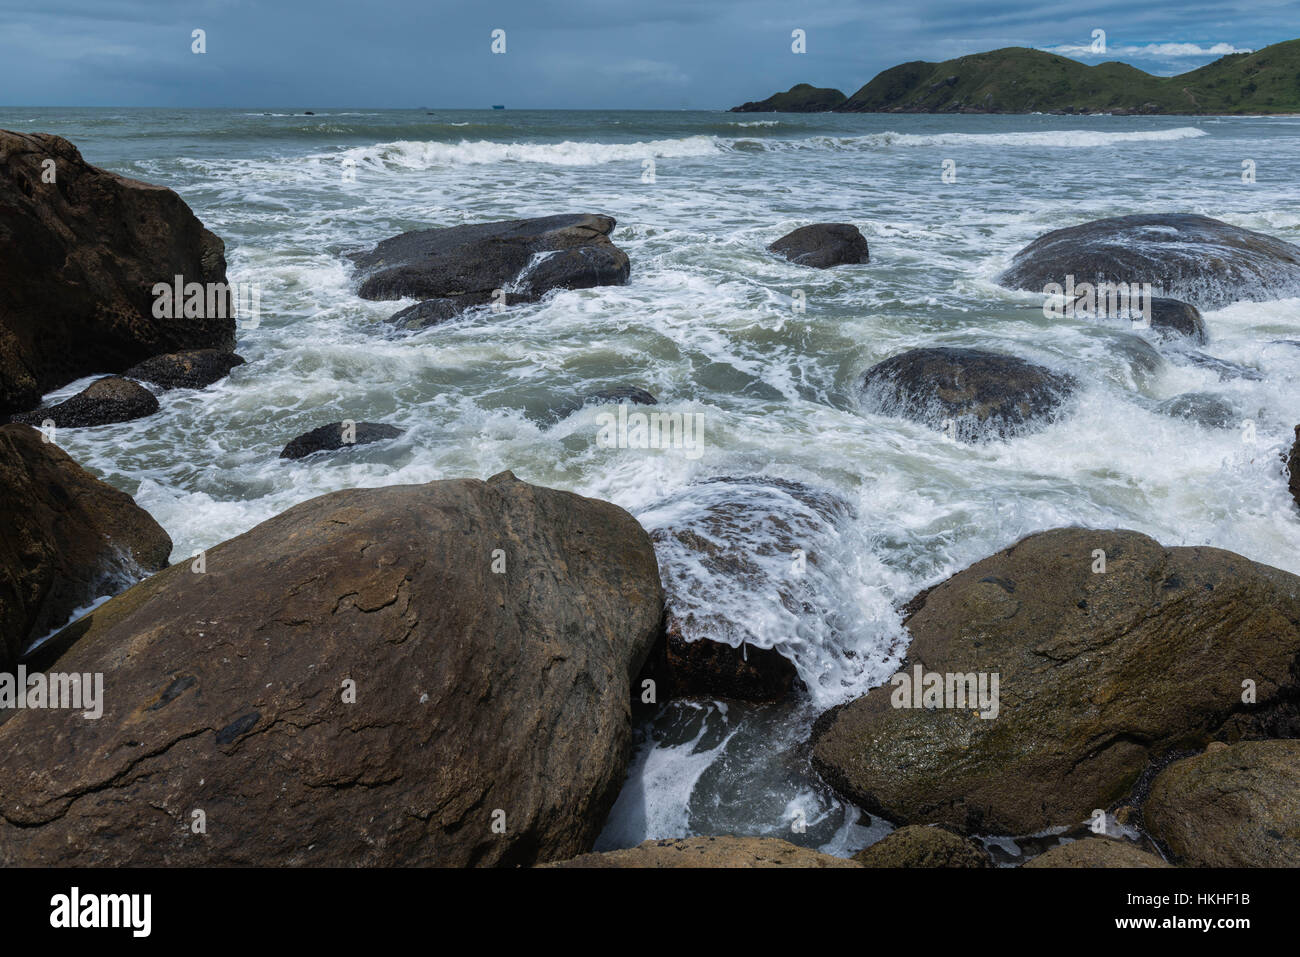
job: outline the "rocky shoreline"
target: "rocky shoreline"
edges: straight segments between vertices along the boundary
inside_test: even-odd
[[[634,716],[681,696],[776,702],[801,693],[797,654],[762,635],[740,632],[661,557],[700,563],[739,589],[834,622],[837,569],[813,547],[797,580],[772,571],[851,509],[830,491],[760,476],[785,498],[772,554],[745,553],[756,476],[713,476],[697,518],[648,530],[617,505],[500,475],[334,492],[300,503],[239,536],[172,564],[168,534],[128,496],[98,481],[58,448],[58,433],[158,414],[163,391],[204,388],[240,371],[222,244],[173,192],[95,169],[60,137],[0,132],[0,194],[8,211],[0,237],[0,413],[0,497],[15,528],[0,551],[0,673],[103,675],[102,715],[6,704],[0,686],[0,865],[368,865],[638,867],[987,867],[1002,863],[975,836],[1030,837],[1036,867],[1300,866],[1300,577],[1216,548],[1166,546],[1132,530],[1067,527],[1037,532],[915,595],[901,612],[907,639],[902,678],[823,713],[808,743],[814,768],[840,796],[898,828],[848,861],[773,838],[719,835],[659,841],[597,854],[592,848],[628,772]],[[1176,214],[1105,219],[1049,233],[1016,254],[1001,284],[1036,292],[1075,283],[1147,285],[1156,292],[1150,349],[1194,359],[1212,332],[1198,311],[1240,299],[1300,295],[1300,247],[1206,217]],[[350,257],[360,297],[419,300],[390,318],[394,335],[538,299],[554,290],[629,283],[632,267],[606,214],[570,214],[400,233]],[[1077,378],[1012,355],[934,346],[899,353],[865,371],[859,383],[861,413],[905,419],[972,448],[1068,424]],[[870,261],[866,238],[850,223],[814,223],[771,242],[772,258],[800,269],[850,269]],[[336,421],[285,441],[286,469],[372,442],[411,440],[388,423]],[[218,288],[196,314],[159,315],[156,286]],[[654,406],[653,394],[620,383],[554,410],[557,420],[586,404]],[[108,373],[68,400],[41,408],[41,396],[85,376]],[[40,177],[46,156],[56,159],[58,199]],[[1131,321],[1093,302],[1091,321]]]

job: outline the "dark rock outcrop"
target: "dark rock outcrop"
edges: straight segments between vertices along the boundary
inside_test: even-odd
[[[1212,746],[1206,753],[1175,762],[1163,770],[1153,782],[1143,813],[1148,829],[1181,862],[1197,866],[1220,867],[1300,867],[1300,741],[1294,740],[1244,741],[1230,746]]]
[[[783,93],[777,93],[762,101],[750,101],[730,109],[734,113],[757,112],[830,112],[845,102],[846,96],[842,91],[832,88],[818,88],[806,83],[800,83]]]
[[[0,427],[0,512],[4,513],[5,533],[0,539],[0,672],[10,671],[28,644],[64,624],[76,609],[166,566],[173,544],[164,530],[126,494],[94,478],[53,443],[45,442],[41,433],[24,425],[4,425]]]
[[[1288,455],[1286,462],[1288,474],[1288,488],[1295,502],[1300,506],[1300,425],[1296,425],[1294,430],[1295,438]]]
[[[204,349],[173,353],[152,357],[126,370],[124,376],[153,384],[167,390],[179,388],[196,389],[205,387],[227,376],[234,367],[244,364],[245,360],[234,353],[213,349]]]
[[[870,812],[901,823],[945,823],[967,832],[1029,834],[1054,826],[1072,826],[1125,797],[1149,762],[1211,740],[1300,734],[1300,578],[1220,549],[1201,547],[1167,548],[1137,532],[1065,528],[1033,535],[961,572],[913,599],[905,624],[913,639],[901,673],[999,676],[999,707],[992,718],[982,718],[969,707],[895,707],[900,688],[888,684],[817,719],[813,763],[831,784]],[[1256,701],[1243,702],[1245,680],[1254,681]]]
[[[187,316],[179,309],[172,318],[155,318],[153,286],[182,276],[185,283],[225,284],[226,272],[223,241],[207,230],[174,191],[116,175],[86,163],[73,145],[59,136],[0,131],[0,414],[33,408],[44,394],[88,374],[121,371],[152,355],[199,348],[234,349],[235,325],[231,303],[219,289],[212,297],[220,315]]]
[[[1158,856],[1136,846],[1131,841],[1096,837],[1090,837],[1079,840],[1059,844],[1024,864],[1028,868],[1167,868],[1171,866]]]
[[[1300,295],[1300,246],[1203,216],[1187,214],[1136,214],[1090,222],[1049,232],[1020,250],[999,280],[1005,287],[1044,292],[1049,285],[1065,287],[1069,276],[1076,287],[1080,283],[1152,284],[1154,295],[1176,299],[1203,308],[1216,308],[1237,300],[1269,300]]]
[[[56,663],[61,671],[104,674],[104,715],[93,722],[65,710],[19,711],[0,727],[0,866],[244,865],[271,866],[525,865],[590,851],[623,780],[631,741],[631,683],[656,637],[662,613],[662,593],[652,545],[634,518],[612,504],[529,485],[504,472],[486,482],[466,480],[335,492],[303,503],[206,553],[204,573],[187,561],[170,567],[100,607],[51,640],[69,646]],[[194,833],[195,810],[203,812],[207,833]]]
[[[854,855],[853,860],[866,867],[885,868],[989,868],[993,863],[983,847],[971,840],[940,827],[912,825],[897,829],[881,840]]]
[[[1062,405],[1075,389],[1075,380],[1069,375],[1057,373],[1014,356],[974,349],[934,347],[911,350],[887,359],[868,370],[863,381],[863,410],[912,419],[967,443],[1012,437],[1039,429],[1057,419]]]
[[[823,269],[844,264],[858,264],[869,262],[869,251],[867,241],[855,225],[841,223],[820,223],[801,227],[779,238],[767,247],[769,251],[776,253],[796,264]]]
[[[55,405],[11,416],[13,422],[39,426],[47,420],[53,421],[58,428],[79,428],[124,422],[152,415],[159,410],[159,402],[152,392],[132,380],[116,376],[109,376],[97,380],[80,392]]]
[[[587,854],[547,866],[565,868],[849,868],[860,866],[851,860],[836,857],[774,838],[721,836],[717,837],[695,837],[672,840],[648,840],[633,848]]]
[[[318,452],[333,451],[395,438],[405,434],[403,429],[382,423],[346,423],[339,421],[320,426],[289,441],[278,456],[283,459],[299,459]]]
[[[616,223],[611,216],[571,214],[537,218],[412,231],[382,241],[372,251],[351,255],[361,277],[359,296],[372,300],[389,300],[407,297],[438,302],[425,307],[423,303],[397,313],[392,319],[404,328],[421,328],[450,318],[470,307],[490,303],[495,290],[503,290],[506,303],[535,300],[556,288],[574,289],[627,283],[630,272],[628,256],[608,239]]]

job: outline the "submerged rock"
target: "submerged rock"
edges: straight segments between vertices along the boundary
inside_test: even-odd
[[[908,418],[948,434],[952,438],[968,442],[1017,436],[1037,429],[1056,420],[1063,402],[1072,394],[1076,381],[1069,375],[1057,373],[1014,356],[975,349],[934,347],[910,350],[875,365],[863,376],[863,410]]]
[[[792,690],[801,660],[810,674],[821,674],[827,665],[823,658],[852,627],[846,616],[859,611],[845,592],[847,572],[829,550],[838,543],[837,523],[852,514],[848,504],[834,494],[799,483],[765,476],[719,478],[688,486],[639,515],[656,546],[667,594],[663,643],[652,660],[656,680],[667,682],[670,694],[722,696],[756,700],[777,700]]]
[[[39,432],[24,425],[0,425],[0,510],[5,516],[5,534],[0,540],[0,672],[10,672],[29,644],[65,623],[75,610],[146,575],[166,567],[173,544],[164,530],[126,494],[96,479]]]
[[[97,380],[85,389],[56,405],[10,416],[11,421],[31,425],[40,425],[49,419],[59,428],[80,428],[124,422],[152,415],[159,410],[159,402],[152,392],[135,382],[119,376],[109,376]]]
[[[1028,868],[1170,868],[1169,864],[1156,855],[1141,849],[1130,841],[1096,837],[1089,837],[1083,839],[1059,844],[1024,864]]]
[[[1300,295],[1300,246],[1203,216],[1187,214],[1138,214],[1099,220],[1049,232],[1020,250],[999,280],[1006,287],[1042,292],[1052,285],[1066,287],[1068,276],[1076,287],[1080,283],[1151,284],[1156,295],[1177,299],[1201,308],[1216,308],[1238,300],[1269,300]]]
[[[423,303],[400,312],[392,318],[405,328],[421,328],[451,318],[469,307],[489,303],[497,289],[506,293],[505,303],[536,300],[548,291],[559,288],[573,289],[626,283],[630,273],[629,257],[608,239],[616,223],[612,217],[586,214],[569,214],[538,218],[413,231],[383,241],[371,251],[352,255],[361,277],[359,296],[372,300],[410,298],[438,301],[426,307]]]
[[[1219,397],[1209,393],[1195,392],[1182,394],[1155,404],[1155,409],[1162,414],[1189,420],[1209,429],[1228,429],[1237,427],[1240,423],[1239,417],[1231,405]]]
[[[662,594],[653,548],[635,518],[612,504],[526,484],[504,472],[486,481],[460,480],[336,492],[307,501],[206,552],[204,573],[186,561],[165,570],[98,608],[52,640],[66,646],[58,670],[104,674],[104,715],[91,722],[68,710],[23,710],[0,726],[0,865],[101,866],[516,866],[569,858],[590,850],[623,781],[631,742],[631,683],[656,637],[662,614]],[[191,833],[192,810],[205,810],[207,834]]]
[[[1223,550],[1201,547],[1167,548],[1137,532],[1064,528],[1032,535],[914,598],[905,625],[913,640],[901,674],[937,673],[945,685],[940,708],[896,706],[900,689],[891,683],[819,718],[814,731],[813,764],[834,787],[872,813],[900,823],[944,823],[970,833],[1031,834],[1059,825],[1072,826],[1126,796],[1148,762],[1217,738],[1300,735],[1300,578]],[[993,717],[980,717],[974,706],[946,686],[948,675],[999,680]],[[1257,704],[1242,703],[1244,679],[1256,682]]]
[[[227,376],[234,367],[244,364],[245,360],[234,353],[213,349],[204,349],[173,353],[153,357],[128,369],[123,376],[149,383],[168,390],[177,388],[196,389],[203,388]]]
[[[781,255],[795,264],[824,269],[843,264],[858,264],[869,262],[868,243],[855,225],[838,223],[821,223],[798,228],[770,244],[768,250]]]
[[[1300,867],[1300,741],[1294,740],[1245,741],[1226,747],[1213,748],[1200,755],[1175,762],[1163,770],[1154,781],[1142,813],[1149,830],[1180,862],[1209,867]]]
[[[940,827],[912,825],[897,829],[881,840],[854,855],[853,860],[866,867],[885,868],[990,868],[992,862],[987,852],[976,842]]]
[[[170,317],[155,317],[153,287],[160,283],[225,284],[224,245],[172,190],[119,176],[86,163],[71,142],[51,134],[0,131],[0,414],[33,408],[42,395],[86,375],[123,370],[150,356],[186,349],[234,349],[234,311],[226,307],[198,317],[173,308]],[[217,305],[230,306],[223,292],[212,297]]]
[[[1193,305],[1175,299],[1152,296],[1144,312],[1133,308],[1113,308],[1113,304],[1099,300],[1084,307],[1076,302],[1076,314],[1089,318],[1095,318],[1134,322],[1145,321],[1158,339],[1173,341],[1187,341],[1202,345],[1208,342],[1208,334],[1204,320],[1199,310]]]
[[[614,386],[609,388],[593,391],[579,398],[569,400],[549,411],[546,417],[551,421],[559,421],[578,412],[587,405],[608,404],[659,405],[657,398],[645,389],[634,386]]]
[[[565,868],[849,868],[860,866],[853,861],[825,854],[773,838],[723,836],[719,837],[694,837],[671,840],[648,840],[633,848],[584,855],[547,866]]]
[[[405,430],[387,424],[363,422],[357,423],[339,421],[324,425],[296,437],[286,444],[279,457],[283,459],[298,459],[322,451],[332,451],[399,437],[405,434]]]

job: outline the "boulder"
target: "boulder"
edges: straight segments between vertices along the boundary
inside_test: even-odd
[[[984,848],[972,840],[940,827],[913,825],[897,829],[881,840],[854,855],[853,860],[866,867],[887,868],[989,868],[993,863]]]
[[[945,683],[939,707],[917,707],[906,686],[891,682],[819,717],[814,729],[813,764],[828,782],[867,810],[899,823],[942,823],[968,833],[1029,834],[1085,821],[1096,808],[1109,808],[1128,793],[1149,761],[1217,739],[1300,735],[1300,577],[1206,546],[1167,548],[1139,532],[1065,528],[1034,534],[923,592],[907,606],[906,628],[913,639],[900,675],[939,674]],[[987,690],[998,677],[997,708],[984,709],[956,695],[959,676],[981,677]],[[1254,681],[1256,702],[1243,703],[1243,681]]]
[[[910,350],[869,368],[863,379],[862,408],[868,412],[908,418],[944,432],[954,439],[971,443],[1022,435],[1054,422],[1076,385],[1074,378],[1036,365],[1018,357],[976,349],[935,347]]]
[[[1090,837],[1059,844],[1022,865],[1029,868],[1170,868],[1169,864],[1156,855],[1141,849],[1130,841],[1096,837]]]
[[[1156,295],[1177,299],[1201,308],[1217,308],[1237,300],[1263,301],[1300,295],[1300,246],[1203,216],[1187,214],[1138,214],[1098,220],[1049,232],[1020,250],[998,281],[1007,287],[1043,293],[1051,285],[1066,287],[1082,283],[1151,284]]]
[[[164,530],[126,494],[94,478],[41,433],[24,425],[1,425],[0,430],[0,510],[5,516],[5,534],[0,540],[0,672],[10,672],[28,645],[66,623],[75,610],[165,567],[173,544]]]
[[[72,143],[55,135],[0,131],[0,414],[33,408],[44,394],[89,374],[121,371],[152,355],[199,348],[234,349],[235,319],[223,287],[213,287],[213,309],[189,316],[175,309],[173,318],[155,318],[153,287],[181,276],[184,283],[225,284],[226,272],[223,241],[207,230],[174,191],[117,175],[86,163]]]
[[[1286,461],[1288,476],[1288,488],[1294,500],[1300,506],[1300,424],[1294,427],[1295,440],[1289,451]]]
[[[284,459],[299,459],[318,452],[333,451],[395,438],[405,434],[405,430],[387,424],[362,422],[358,423],[347,423],[340,421],[327,424],[295,437],[286,444],[278,457]]]
[[[554,288],[574,289],[627,283],[630,271],[629,258],[608,239],[616,223],[611,216],[570,214],[537,218],[414,231],[386,239],[370,251],[351,255],[361,277],[359,296],[371,300],[410,298],[441,301],[424,309],[405,309],[393,318],[406,328],[420,328],[452,317],[468,307],[491,302],[495,289],[508,293],[506,301],[533,301]]]
[[[824,269],[838,265],[867,263],[869,259],[868,243],[855,225],[838,223],[822,223],[801,227],[783,236],[769,245],[768,250],[783,256],[795,264]]]
[[[1205,428],[1212,429],[1229,429],[1238,427],[1241,420],[1233,406],[1220,397],[1210,393],[1193,392],[1181,394],[1155,404],[1154,409],[1162,414],[1195,422]]]
[[[159,402],[152,392],[132,380],[116,376],[109,376],[97,380],[80,392],[55,405],[11,416],[11,421],[31,425],[41,425],[47,420],[53,421],[58,428],[80,428],[124,422],[152,415],[159,410]]]
[[[1245,741],[1175,762],[1163,770],[1154,781],[1142,813],[1149,830],[1183,864],[1211,867],[1300,867],[1300,741],[1294,740]]]
[[[775,838],[711,836],[664,840],[648,840],[633,848],[583,855],[547,866],[565,868],[849,868],[860,866],[853,861],[829,855]]]
[[[656,681],[667,681],[670,694],[719,696],[756,700],[777,700],[792,690],[802,663],[806,673],[820,675],[830,670],[817,656],[833,645],[855,603],[845,592],[847,573],[829,552],[838,542],[837,524],[852,514],[849,505],[836,494],[801,483],[767,476],[719,477],[687,486],[638,515],[655,542],[667,594],[664,641],[653,659]]]
[[[155,866],[283,866],[528,865],[590,851],[622,783],[631,743],[631,683],[655,639],[662,615],[662,593],[652,545],[634,518],[612,504],[530,485],[504,472],[494,478],[340,491],[309,500],[206,552],[202,573],[189,561],[172,566],[91,612],[57,637],[60,671],[104,674],[103,716],[92,721],[65,710],[18,711],[0,728],[0,865]],[[205,812],[206,834],[191,829],[196,809]]]
[[[215,349],[203,349],[173,353],[152,357],[127,369],[123,376],[150,383],[166,390],[179,388],[194,389],[203,388],[227,376],[234,367],[244,364],[245,360],[236,354]]]
[[[1081,300],[1075,302],[1075,312],[1085,317],[1099,317],[1105,319],[1137,321],[1145,320],[1158,339],[1170,341],[1188,341],[1202,346],[1210,340],[1201,312],[1193,305],[1175,299],[1152,296],[1147,303],[1147,315],[1133,307],[1135,303],[1111,303],[1103,297],[1097,297],[1094,303],[1086,304]]]

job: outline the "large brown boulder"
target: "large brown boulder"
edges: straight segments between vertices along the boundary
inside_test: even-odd
[[[652,545],[634,518],[612,504],[526,484],[504,473],[491,478],[337,492],[310,500],[206,552],[201,573],[190,560],[171,567],[99,608],[68,630],[76,640],[55,664],[58,671],[104,674],[104,715],[97,721],[64,711],[21,711],[0,727],[0,864],[523,865],[589,851],[621,784],[630,747],[631,684],[661,624],[662,594]],[[195,833],[195,811],[202,811],[207,833]]]
[[[895,830],[878,842],[857,853],[853,859],[863,866],[880,868],[992,868],[992,861],[987,851],[972,840],[940,827],[910,825]]]
[[[1167,868],[1171,866],[1156,855],[1141,849],[1129,841],[1095,837],[1059,844],[1024,864],[1028,868]]]
[[[528,219],[412,231],[381,241],[373,250],[351,256],[360,274],[359,296],[372,300],[389,300],[410,297],[424,301],[391,317],[402,328],[415,329],[445,321],[470,307],[490,303],[496,290],[509,295],[499,301],[504,305],[535,300],[550,290],[626,284],[630,273],[629,257],[608,238],[616,223],[612,217],[592,214],[568,214]]]
[[[25,425],[0,425],[0,511],[4,516],[5,532],[0,539],[0,672],[10,671],[28,644],[64,624],[76,609],[166,566],[173,543],[164,530],[128,496],[93,477],[41,433]]]
[[[1236,300],[1269,300],[1300,295],[1300,247],[1258,232],[1233,226],[1206,216],[1187,214],[1137,214],[1093,221],[1048,232],[1020,250],[998,281],[1004,286],[1043,293],[1050,284],[1065,287],[1070,276],[1074,283],[1152,284],[1154,295],[1174,298],[1201,308],[1216,308]]]
[[[117,175],[86,163],[72,143],[55,135],[0,131],[0,414],[34,407],[43,393],[95,372],[119,372],[155,354],[201,348],[234,349],[235,322],[227,301],[223,316],[154,317],[153,285],[182,276],[185,283],[225,283],[224,243],[205,228],[174,191]]]
[[[775,838],[719,836],[708,836],[666,840],[648,840],[633,848],[583,855],[548,866],[567,868],[851,868],[860,866],[853,861],[829,855]]]
[[[937,673],[946,679],[940,707],[912,707],[893,681],[817,719],[813,763],[829,782],[868,810],[901,823],[946,823],[967,832],[1021,834],[1077,824],[1126,795],[1149,761],[1220,738],[1296,735],[1300,728],[1295,702],[1300,689],[1300,578],[1223,550],[1201,547],[1166,548],[1138,532],[1065,528],[1033,535],[961,572],[912,600],[905,624],[913,639],[901,675]],[[981,710],[948,696],[947,675],[999,678],[997,708]],[[1255,703],[1244,702],[1246,681],[1253,682]]]
[[[1147,827],[1178,860],[1191,865],[1215,867],[1300,867],[1300,741],[1292,740],[1245,741],[1227,747],[1213,746],[1203,754],[1172,763],[1155,778],[1142,813]]]

